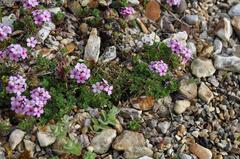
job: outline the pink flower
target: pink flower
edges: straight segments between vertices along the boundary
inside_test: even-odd
[[[29,100],[25,97],[27,96],[15,96],[17,97],[12,97],[11,100],[11,110],[15,111],[17,113],[24,114],[25,112],[25,108],[28,101]]]
[[[41,25],[45,22],[47,22],[51,21],[51,13],[49,11],[45,10],[36,10],[32,12],[32,13],[34,20],[35,24],[40,25]]]
[[[112,93],[113,87],[112,85],[111,87],[105,79],[101,79],[103,80],[92,85],[92,91],[95,93],[101,93],[103,91],[107,93],[109,95],[113,94]]]
[[[122,7],[120,10],[120,14],[125,15],[125,16],[130,15],[135,13],[135,11],[133,7]]]
[[[8,35],[12,33],[12,31],[11,27],[10,27],[6,25],[4,25],[0,23],[0,41],[1,41],[5,40],[8,36]]]
[[[23,6],[26,8],[30,9],[37,6],[38,4],[39,6],[39,4],[38,0],[23,0]]]
[[[33,48],[35,47],[38,42],[34,37],[31,37],[26,40],[27,42],[27,46]]]
[[[14,93],[18,95],[20,95],[25,91],[27,86],[26,81],[26,79],[19,75],[15,75],[17,76],[10,76],[8,81],[8,85],[7,85],[6,89],[8,93]]]
[[[0,59],[2,59],[6,57],[6,52],[4,51],[0,51]]]
[[[149,69],[154,72],[158,74],[160,75],[158,76],[165,76],[167,73],[168,68],[167,64],[166,64],[161,60],[159,61],[152,61],[149,66]]]
[[[76,79],[78,84],[82,84],[86,82],[90,77],[90,73],[91,73],[90,69],[88,69],[86,65],[82,63],[83,64],[78,63],[72,71],[71,70],[70,77],[72,79]]]
[[[167,0],[166,2],[171,6],[179,6],[181,2],[181,0]]]
[[[30,94],[31,98],[35,100],[35,102],[38,102],[38,105],[42,105],[42,106],[46,104],[47,102],[51,97],[48,91],[47,91],[43,88],[39,87],[35,89],[30,92]]]
[[[7,55],[9,56],[10,60],[18,62],[19,60],[24,59],[27,57],[27,49],[23,47],[19,44],[12,44],[9,46],[8,47],[6,51]]]

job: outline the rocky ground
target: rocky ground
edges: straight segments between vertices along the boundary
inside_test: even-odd
[[[142,4],[147,2],[135,0],[128,0],[129,4],[138,12],[128,17],[125,21],[136,19],[136,27],[122,29],[117,18],[109,22],[107,17],[115,16],[111,9],[115,2],[100,0],[100,6],[104,8],[100,18],[103,23],[93,28],[84,22],[92,16],[84,17],[80,20],[76,16],[79,7],[89,4],[95,5],[93,1],[84,0],[66,1],[62,7],[57,7],[53,2],[49,1],[49,10],[54,13],[60,10],[66,14],[66,21],[60,26],[54,22],[42,27],[38,33],[38,37],[44,44],[36,51],[50,58],[54,58],[54,52],[63,46],[67,48],[67,52],[75,52],[70,58],[75,58],[74,54],[83,54],[84,49],[101,48],[102,56],[95,56],[100,50],[96,50],[90,55],[83,55],[103,63],[111,61],[119,61],[120,52],[132,52],[136,53],[141,50],[144,44],[150,44],[156,41],[161,41],[171,37],[179,40],[187,45],[193,53],[193,57],[189,65],[182,71],[179,80],[179,90],[169,96],[158,99],[153,99],[149,97],[141,97],[131,100],[120,107],[115,127],[108,127],[97,133],[89,128],[91,118],[99,116],[102,111],[100,108],[76,109],[66,116],[68,133],[70,137],[81,143],[83,152],[87,151],[96,153],[96,158],[107,159],[119,159],[123,158],[130,159],[162,159],[166,158],[193,159],[197,158],[202,159],[240,159],[240,153],[240,22],[240,4],[238,0],[182,0],[180,6],[172,9],[164,7],[165,2],[151,1],[152,5],[144,8]],[[41,127],[37,125],[30,130],[13,129],[0,137],[0,159],[11,157],[47,159],[57,157],[62,158],[80,158],[75,156],[66,156],[62,146],[65,142],[53,135],[48,125]],[[2,0],[4,15],[2,21],[11,25],[17,16],[17,12],[12,12],[10,8],[14,6],[14,0]],[[10,123],[3,113],[0,117],[1,122]],[[101,26],[111,23],[111,28],[107,29]],[[121,36],[116,34],[122,32]],[[132,126],[128,124],[132,121]],[[88,39],[92,40],[88,43]]]

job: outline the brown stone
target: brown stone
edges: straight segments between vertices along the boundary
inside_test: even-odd
[[[154,98],[150,96],[142,96],[138,98],[133,98],[131,101],[132,106],[137,109],[144,110],[142,111],[147,111],[152,109],[154,104]]]
[[[160,9],[160,5],[157,1],[153,0],[152,0],[148,2],[146,6],[145,12],[145,16],[150,19],[154,21],[157,21],[160,17],[161,10]]]
[[[189,151],[195,155],[200,159],[212,159],[212,152],[208,149],[196,143],[192,143],[191,145],[190,143],[189,150]]]
[[[67,55],[68,54],[74,51],[74,50],[76,46],[74,43],[69,43],[66,47],[67,51]]]

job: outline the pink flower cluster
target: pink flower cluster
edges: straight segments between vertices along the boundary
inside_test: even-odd
[[[19,75],[15,75],[17,76],[10,76],[8,81],[8,85],[7,85],[6,89],[8,93],[13,93],[19,95],[21,95],[26,89],[27,88],[26,79]]]
[[[23,114],[25,115],[39,117],[43,114],[44,110],[44,106],[48,103],[47,102],[51,97],[48,92],[43,88],[38,87],[30,92],[31,94],[31,99],[27,99],[27,97],[26,96],[18,95],[16,97],[12,97],[11,100],[11,110],[15,111],[17,113]]]
[[[190,49],[189,49],[179,41],[177,40],[170,40],[168,44],[169,48],[170,47],[172,51],[173,52],[182,58],[182,61],[185,65],[191,58],[192,54]]]
[[[120,10],[120,14],[127,16],[127,15],[131,15],[135,13],[135,11],[133,7],[122,7]]]
[[[4,54],[9,56],[10,60],[18,62],[19,60],[24,59],[27,57],[27,49],[23,47],[19,44],[11,44],[6,50]]]
[[[40,10],[36,10],[32,12],[34,19],[34,23],[37,25],[41,25],[45,22],[47,22],[51,21],[51,13],[48,11],[46,10],[42,10],[38,9]]]
[[[38,4],[39,6],[39,4],[38,0],[23,0],[23,6],[26,8],[30,9],[37,6]]]
[[[5,40],[8,36],[8,35],[12,33],[12,31],[11,27],[10,27],[6,25],[4,25],[0,23],[0,41],[1,41]]]
[[[181,0],[167,0],[166,2],[171,6],[179,6],[181,2]]]
[[[77,63],[74,69],[71,71],[70,76],[71,79],[76,79],[78,84],[82,84],[86,82],[86,79],[87,81],[90,77],[90,73],[91,73],[90,69],[88,69],[86,65],[82,63],[83,64]]]
[[[165,76],[167,73],[168,69],[168,65],[166,64],[161,60],[159,61],[152,61],[149,66],[149,69],[154,72],[160,75],[161,76]]]
[[[103,80],[92,85],[92,91],[95,93],[101,93],[103,91],[107,93],[109,95],[111,95],[112,94],[113,86],[109,85],[107,81],[103,79],[101,79]]]

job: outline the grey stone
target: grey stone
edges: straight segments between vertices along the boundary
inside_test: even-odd
[[[96,63],[98,60],[100,52],[100,48],[101,40],[99,36],[97,34],[97,29],[95,28],[93,28],[90,34],[89,38],[87,42],[87,45],[85,46],[84,59],[88,61],[91,61]]]
[[[240,3],[238,3],[238,4],[234,6],[229,10],[228,14],[231,16],[240,16]]]
[[[221,24],[217,24],[223,26],[217,30],[216,31],[216,35],[220,38],[225,41],[229,41],[231,36],[233,32],[233,31],[230,20],[228,18],[224,18],[219,22]]]
[[[25,149],[30,152],[30,156],[33,157],[34,155],[35,147],[35,143],[29,140],[24,139],[23,141],[24,143]]]
[[[10,135],[9,139],[9,143],[12,150],[14,150],[18,144],[22,141],[25,134],[25,132],[19,129],[15,129]]]
[[[216,55],[221,53],[222,51],[223,45],[221,41],[221,39],[220,41],[217,37],[214,41],[214,50],[213,55]]]
[[[135,146],[137,147],[131,147],[127,149],[124,153],[124,157],[127,159],[138,159],[140,157],[147,156],[151,156],[153,155],[153,151],[150,149],[146,147],[139,147]]]
[[[42,147],[46,147],[52,144],[56,141],[56,137],[49,131],[39,131],[37,132],[37,136],[40,146]]]
[[[215,72],[216,70],[214,66],[213,65],[212,60],[206,59],[196,58],[198,59],[194,59],[191,65],[191,69],[193,74],[197,77],[199,78],[203,77],[207,77],[212,76]]]
[[[188,99],[190,99],[190,100],[195,98],[197,95],[197,84],[193,81],[188,80],[184,79],[180,82],[179,91],[182,95]]]
[[[180,159],[193,159],[190,155],[184,154],[180,154]]]
[[[199,19],[198,15],[186,15],[184,18],[187,23],[191,25],[195,25],[199,23]]]
[[[139,0],[128,0],[128,2],[129,4],[134,6],[135,5],[139,5],[140,1],[139,3]]]
[[[2,24],[7,25],[13,28],[13,24],[17,19],[16,15],[14,14],[9,14],[11,15],[2,17]]]
[[[1,0],[4,5],[8,7],[13,7],[15,2],[15,0]]]
[[[91,143],[92,147],[93,145],[94,151],[95,152],[99,154],[103,154],[106,153],[109,149],[114,139],[116,138],[117,134],[116,130],[112,129],[106,129],[104,130],[97,135],[92,139]]]
[[[234,72],[238,72],[239,74],[240,70],[240,58],[235,56],[226,57],[218,55],[216,57],[215,55],[214,65],[217,69],[229,71]]]
[[[174,109],[175,113],[180,114],[181,114],[186,111],[187,108],[190,107],[191,104],[190,101],[186,100],[178,100],[175,102],[175,106]]]
[[[162,122],[158,123],[158,127],[163,134],[166,134],[168,130],[170,127],[171,123],[167,121]]]
[[[117,57],[116,48],[115,46],[109,46],[111,47],[107,47],[105,51],[101,56],[99,59],[99,61],[103,62],[101,63],[106,63],[111,61],[115,59]]]
[[[198,93],[199,98],[206,102],[207,103],[209,103],[214,97],[214,96],[211,90],[202,82],[199,88]]]

